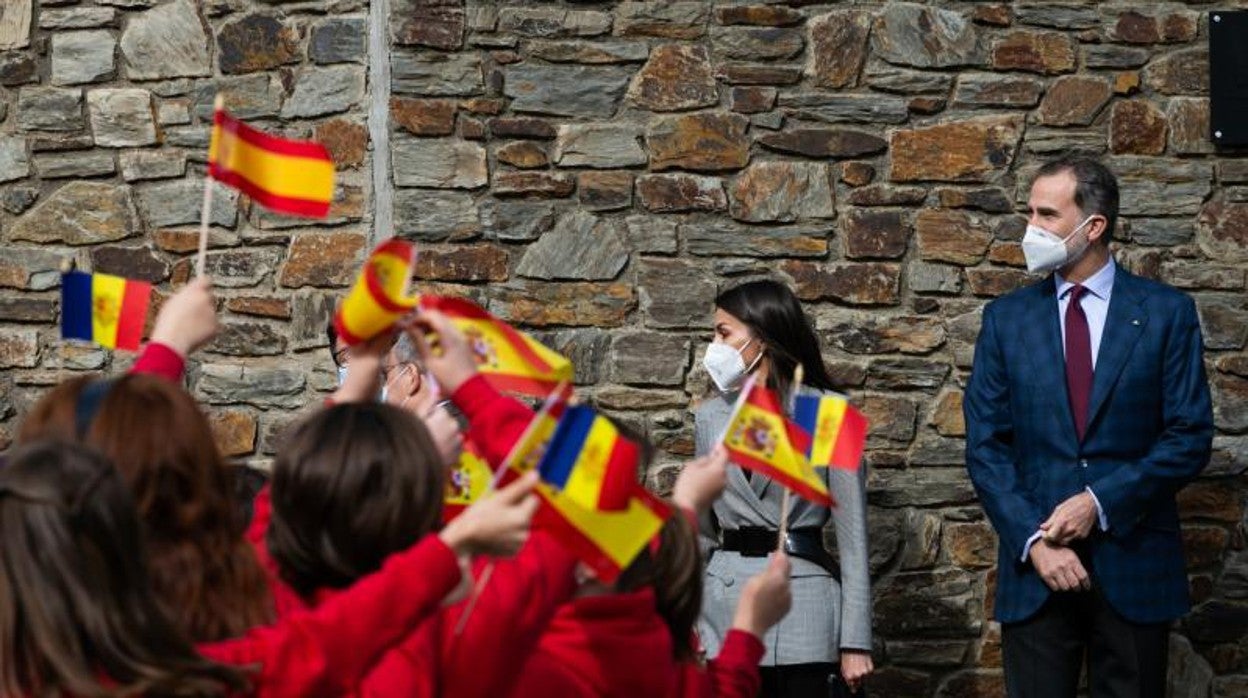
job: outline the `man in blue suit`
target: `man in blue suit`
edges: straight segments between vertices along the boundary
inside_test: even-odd
[[[1211,401],[1203,361],[1199,321],[1192,298],[1168,286],[1135,276],[1114,264],[1108,245],[1118,212],[1118,186],[1112,172],[1095,160],[1078,158],[1055,161],[1039,169],[1028,200],[1029,222],[1023,244],[1029,270],[1048,274],[1044,280],[993,301],[985,308],[964,403],[968,472],[1000,540],[995,613],[1002,626],[1006,687],[1013,698],[1074,697],[1085,655],[1092,697],[1163,697],[1165,692],[1169,623],[1190,609],[1175,494],[1209,462],[1213,429]]]

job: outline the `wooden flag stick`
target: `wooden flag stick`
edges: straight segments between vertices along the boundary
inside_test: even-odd
[[[462,634],[479,598],[488,584],[495,568],[495,561],[490,561],[484,568],[481,575],[477,580],[473,587],[471,595],[465,606],[463,613],[457,621],[453,634],[457,636]]]
[[[542,418],[548,414],[553,404],[554,397],[561,394],[567,389],[568,381],[561,381],[547,398],[540,409],[536,412],[524,431],[514,444],[503,461],[495,472],[487,492],[497,489],[502,477],[512,466],[520,449],[530,437],[539,424]]]
[[[788,529],[788,519],[791,502],[792,491],[787,486],[784,490],[780,514],[777,552],[783,552]],[[795,409],[797,397],[804,378],[804,366],[799,362],[794,370],[790,392],[788,408],[791,416]]]
[[[207,244],[211,212],[213,189],[211,176],[206,174],[204,178],[204,190],[201,214],[201,220],[196,270],[196,277],[204,277],[205,269]],[[214,123],[213,127],[215,130],[215,115],[224,108],[224,97],[219,93],[215,97],[213,115]]]

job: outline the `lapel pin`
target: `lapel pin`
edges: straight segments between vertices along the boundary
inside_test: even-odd
[[[1131,320],[1132,325],[1136,326],[1140,326],[1141,322],[1137,319],[1132,319],[1134,320]]]

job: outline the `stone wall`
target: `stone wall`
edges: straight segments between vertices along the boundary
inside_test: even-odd
[[[260,461],[271,456],[279,428],[334,383],[320,327],[369,245],[391,232],[372,230],[372,190],[394,187],[395,233],[420,243],[422,287],[469,295],[573,357],[583,394],[646,431],[663,453],[650,478],[663,484],[692,449],[690,403],[707,389],[700,363],[714,293],[747,278],[769,276],[792,282],[815,319],[836,378],[872,417],[870,497],[880,696],[1001,696],[999,629],[988,619],[996,544],[963,470],[961,399],[983,303],[1028,281],[1019,248],[1029,173],[1046,158],[1071,149],[1103,154],[1121,178],[1124,197],[1117,256],[1130,269],[1190,291],[1200,304],[1218,427],[1213,464],[1181,497],[1195,612],[1176,626],[1172,656],[1175,696],[1237,696],[1248,692],[1248,562],[1243,471],[1248,463],[1248,163],[1239,152],[1217,152],[1208,138],[1207,3],[892,2],[745,4],[732,2],[508,3],[393,0],[390,54],[366,57],[367,1],[103,0],[7,0],[0,14],[0,311],[0,441],[8,441],[24,409],[46,386],[66,376],[125,362],[99,350],[62,346],[57,338],[57,264],[66,255],[86,266],[158,282],[163,294],[189,276],[211,100],[222,89],[232,110],[264,128],[327,140],[341,171],[332,218],[316,225],[266,213],[224,190],[218,192],[209,265],[219,287],[226,330],[192,368],[192,386],[209,405],[227,453]],[[372,181],[368,147],[389,138],[394,167],[389,181]],[[365,115],[375,99],[389,99],[390,131],[368,131]],[[365,85],[369,60],[390,62],[391,88]]]

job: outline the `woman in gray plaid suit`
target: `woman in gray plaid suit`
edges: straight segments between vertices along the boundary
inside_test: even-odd
[[[786,545],[792,564],[792,612],[766,634],[762,667],[764,696],[828,696],[846,688],[856,691],[871,670],[871,599],[869,582],[864,469],[853,472],[828,468],[828,485],[837,505],[831,510],[792,496]],[[801,394],[832,392],[832,383],[821,356],[817,338],[796,297],[785,285],[770,281],[752,281],[724,292],[715,300],[714,337],[703,363],[719,391],[696,409],[696,446],[698,455],[708,454],[721,438],[742,382],[751,372],[786,399],[791,395],[793,371],[799,362],[805,371]],[[714,656],[730,626],[743,583],[766,567],[766,555],[776,548],[783,487],[763,476],[730,464],[727,488],[702,526],[704,550],[709,556],[699,634],[709,656]],[[821,532],[830,519],[834,525],[839,560],[826,553]]]

